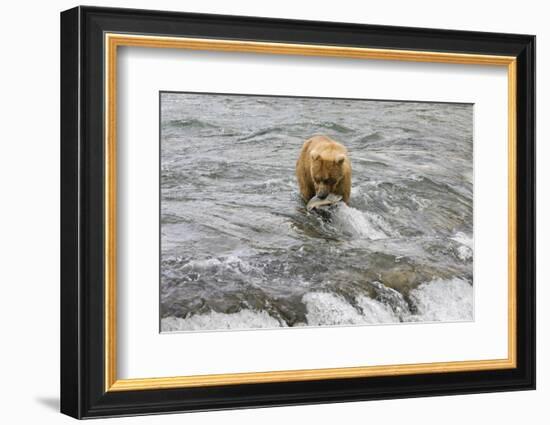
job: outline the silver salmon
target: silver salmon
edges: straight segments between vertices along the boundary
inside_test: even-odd
[[[326,206],[334,205],[342,200],[342,196],[330,193],[325,199],[321,199],[316,196],[310,199],[310,200],[307,204],[307,210],[310,211],[314,209]]]

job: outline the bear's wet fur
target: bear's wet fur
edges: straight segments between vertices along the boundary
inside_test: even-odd
[[[301,152],[296,164],[296,175],[302,197],[306,203],[315,196],[323,199],[330,193],[342,196],[342,200],[348,205],[351,189],[351,163],[348,157],[347,149],[343,145],[324,135],[316,135],[307,140],[303,145]]]

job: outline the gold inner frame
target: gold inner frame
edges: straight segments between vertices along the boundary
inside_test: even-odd
[[[504,56],[350,47],[209,39],[169,37],[107,33],[104,40],[105,52],[105,214],[105,283],[105,391],[122,391],[260,383],[416,374],[421,373],[439,373],[516,368],[516,300],[516,258],[517,248],[516,215],[516,89],[517,82],[516,57]],[[117,262],[116,249],[116,190],[116,183],[117,51],[118,46],[242,52],[270,54],[339,57],[346,58],[502,66],[507,67],[508,77],[508,358],[502,359],[372,366],[274,371],[183,376],[122,379],[117,379],[116,269]]]

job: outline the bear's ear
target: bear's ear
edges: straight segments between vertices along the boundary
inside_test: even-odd
[[[310,156],[313,161],[315,161],[319,159],[320,155],[318,152],[314,151],[312,152],[311,152]]]
[[[339,165],[342,165],[344,161],[346,156],[343,154],[338,154],[335,159],[335,163]]]

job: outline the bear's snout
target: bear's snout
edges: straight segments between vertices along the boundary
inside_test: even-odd
[[[317,191],[316,195],[318,198],[323,199],[324,199],[328,196],[329,192],[327,188],[321,188]]]

